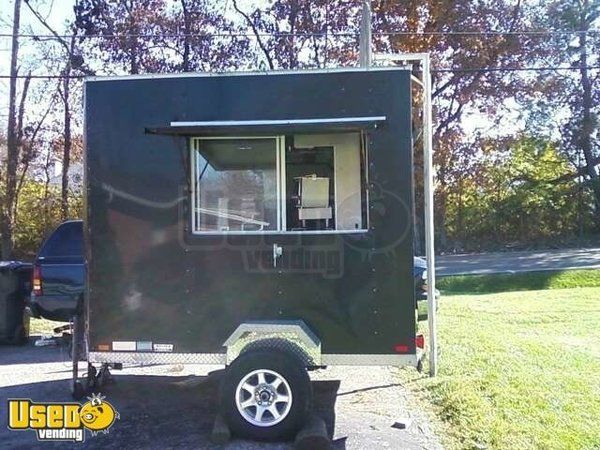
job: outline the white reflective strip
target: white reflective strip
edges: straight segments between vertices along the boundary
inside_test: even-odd
[[[230,126],[246,126],[269,125],[287,125],[310,124],[344,123],[383,121],[386,121],[386,116],[372,116],[368,117],[352,117],[330,118],[295,119],[269,120],[226,121],[195,121],[173,122],[169,123],[171,127],[211,126],[221,126],[225,127]]]
[[[136,351],[136,342],[134,341],[113,341],[112,343],[112,347],[113,351]]]

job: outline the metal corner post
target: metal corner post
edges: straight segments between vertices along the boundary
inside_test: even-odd
[[[432,101],[432,85],[430,61],[430,55],[426,53],[406,54],[375,54],[375,60],[402,65],[415,64],[422,64],[421,80],[416,75],[411,76],[412,81],[423,88],[423,131],[422,136],[423,140],[424,190],[425,248],[427,267],[427,290],[429,345],[429,376],[437,376],[437,300],[435,296],[435,262],[434,239],[434,179],[433,156],[433,124]]]
[[[372,14],[370,0],[363,0],[360,28],[359,47],[359,63],[360,67],[367,68],[371,66],[372,60]]]
[[[423,115],[424,181],[425,221],[425,236],[427,271],[427,283],[429,339],[430,343],[429,352],[429,374],[434,377],[437,373],[437,300],[435,294],[435,262],[434,239],[434,185],[433,162],[432,109],[432,85],[429,54],[425,54],[422,58],[423,68]]]

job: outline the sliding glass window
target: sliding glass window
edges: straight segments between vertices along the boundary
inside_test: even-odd
[[[367,199],[367,162],[363,136],[359,132],[349,133],[296,135],[263,137],[225,137],[195,138],[191,139],[192,163],[192,221],[194,234],[253,233],[274,233],[278,232],[307,233],[364,232],[368,228]]]
[[[214,138],[193,140],[193,218],[194,232],[234,232],[278,230],[277,161],[277,138]]]

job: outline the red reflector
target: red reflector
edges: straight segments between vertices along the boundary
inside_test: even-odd
[[[424,349],[425,347],[425,340],[424,335],[420,334],[415,337],[415,344],[417,348]]]
[[[398,344],[394,346],[394,351],[398,353],[406,353],[409,351],[409,347],[406,345],[400,344]]]
[[[41,296],[42,294],[41,266],[37,265],[34,265],[33,269],[32,280],[32,288],[33,294],[37,296]]]

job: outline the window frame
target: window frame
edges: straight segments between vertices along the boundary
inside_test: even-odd
[[[287,208],[285,196],[286,186],[285,135],[270,135],[243,135],[195,136],[189,137],[190,161],[190,195],[191,199],[190,218],[190,226],[191,234],[197,236],[212,236],[235,235],[247,236],[252,235],[299,235],[352,234],[364,234],[369,232],[369,213],[368,202],[369,198],[368,179],[368,152],[366,148],[360,150],[362,154],[364,150],[365,165],[364,172],[366,186],[364,190],[366,207],[366,222],[361,229],[339,230],[286,230],[287,224]],[[195,217],[197,204],[198,190],[195,182],[197,161],[198,143],[204,140],[235,140],[238,139],[274,139],[276,146],[276,169],[277,201],[277,230],[253,230],[201,231],[197,230]],[[334,161],[336,156],[335,146],[332,146]],[[334,191],[334,202],[337,202],[337,191]],[[361,145],[363,142],[363,135],[361,131]]]

